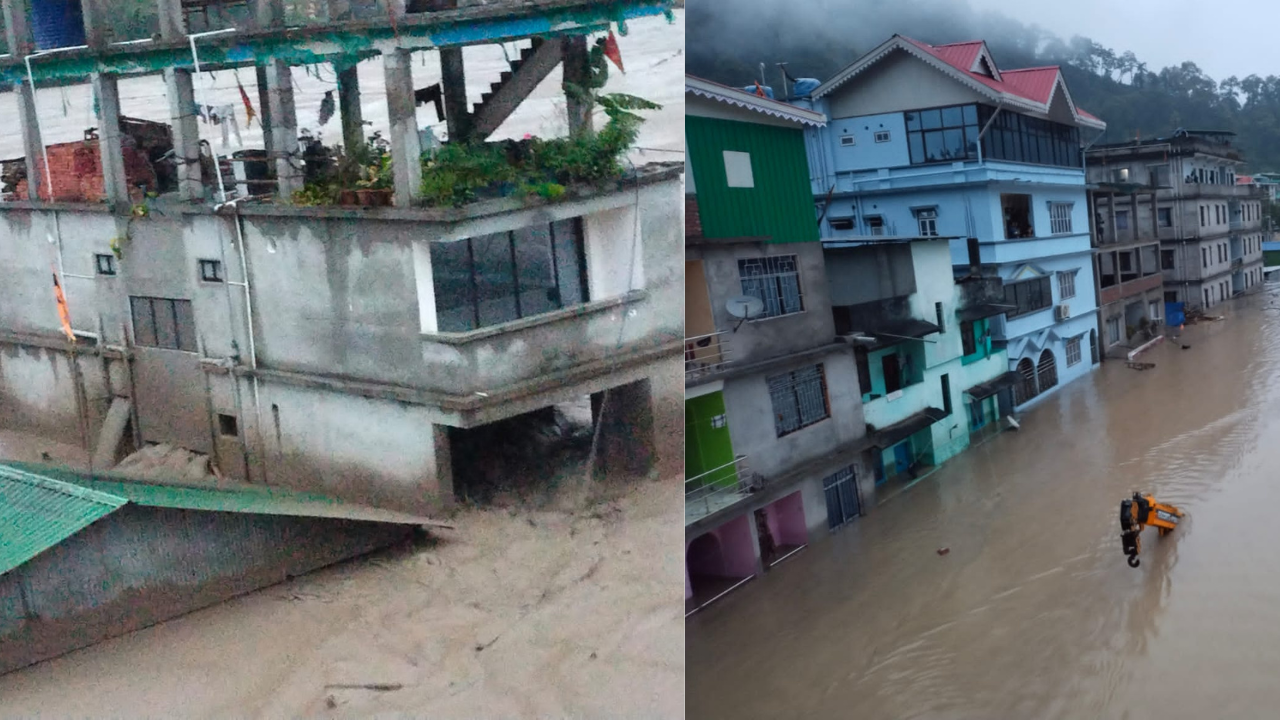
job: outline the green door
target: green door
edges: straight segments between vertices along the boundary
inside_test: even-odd
[[[686,479],[692,479],[720,468],[724,469],[705,478],[705,482],[714,482],[726,486],[737,482],[736,470],[730,465],[734,459],[733,447],[727,422],[723,393],[718,391],[686,401]]]

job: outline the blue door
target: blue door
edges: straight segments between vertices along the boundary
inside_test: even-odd
[[[912,454],[911,441],[908,439],[894,447],[895,465],[895,472],[899,474],[906,473],[911,464]]]

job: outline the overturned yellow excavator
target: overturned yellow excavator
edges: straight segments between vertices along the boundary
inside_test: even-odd
[[[1135,568],[1141,564],[1138,555],[1141,549],[1140,533],[1148,525],[1156,526],[1160,537],[1176,528],[1184,513],[1175,506],[1158,502],[1149,494],[1145,495],[1135,492],[1132,498],[1123,500],[1120,507],[1121,535],[1124,555],[1128,556],[1128,565]]]

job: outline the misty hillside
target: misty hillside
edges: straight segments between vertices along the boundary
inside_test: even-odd
[[[791,76],[825,79],[896,32],[935,45],[983,38],[1002,69],[1061,64],[1076,104],[1108,122],[1108,130],[1100,142],[1119,142],[1139,134],[1145,138],[1166,135],[1178,127],[1231,130],[1239,134],[1237,141],[1249,161],[1246,172],[1280,170],[1280,76],[1212,79],[1189,60],[1176,67],[1151,68],[1124,48],[1110,49],[1083,37],[1062,38],[1038,26],[1024,24],[998,13],[978,13],[963,0],[808,0],[803,3],[779,3],[772,0],[700,0],[687,6],[687,72],[738,87],[760,77],[759,64],[765,63],[768,83],[779,86],[778,62],[787,62]]]

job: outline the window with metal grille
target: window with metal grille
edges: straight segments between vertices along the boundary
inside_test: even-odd
[[[851,135],[843,135],[840,139],[840,144],[843,146],[854,146],[856,142],[855,136]]]
[[[1055,202],[1050,204],[1051,234],[1066,234],[1072,232],[1072,217],[1073,203],[1061,203]]]
[[[967,357],[977,353],[977,337],[975,329],[975,323],[967,321],[961,323],[960,327],[962,342],[962,354]]]
[[[113,276],[117,274],[116,269],[116,259],[114,255],[106,254],[96,254],[95,257],[96,270],[98,275],[109,276]]]
[[[874,141],[877,143],[885,143],[890,141],[891,137],[889,131],[878,131],[874,133]]]
[[[1058,381],[1056,369],[1056,361],[1052,351],[1046,348],[1042,351],[1039,362],[1037,366],[1037,380],[1041,393],[1057,385]]]
[[[430,243],[430,249],[438,331],[443,332],[463,332],[501,324],[589,302],[584,247],[579,219],[571,219],[455,241]]]
[[[1106,324],[1108,336],[1108,345],[1114,345],[1121,342],[1121,319],[1118,315],[1108,319]]]
[[[196,335],[192,306],[190,300],[143,297],[130,297],[135,344],[142,346],[193,352],[197,351]]]
[[[1043,276],[1036,278],[1010,283],[1004,285],[1004,304],[1011,306],[1005,315],[1010,318],[1045,309],[1052,305],[1052,295],[1049,276]]]
[[[742,294],[759,298],[765,305],[760,317],[775,317],[800,312],[804,310],[799,277],[797,255],[784,255],[739,260],[739,266]]]
[[[1154,323],[1159,323],[1162,319],[1163,306],[1161,302],[1152,300],[1148,304],[1149,320]]]
[[[1030,358],[1022,358],[1016,368],[1020,378],[1015,388],[1015,403],[1021,405],[1039,394],[1037,384],[1036,373],[1034,364]]]
[[[1172,227],[1172,208],[1158,208],[1157,213],[1157,218],[1159,227]]]
[[[1074,337],[1066,340],[1065,346],[1066,364],[1070,367],[1080,362],[1082,357],[1081,352],[1081,337]]]
[[[829,407],[823,366],[819,364],[810,367],[773,376],[767,378],[775,419],[776,436],[781,437],[829,418]]]
[[[823,479],[823,485],[827,508],[829,529],[834,529],[854,518],[861,514],[856,482],[856,477],[853,466],[849,466]]]
[[[1075,297],[1076,293],[1074,279],[1075,281],[1075,272],[1057,272],[1060,299],[1065,300]]]
[[[934,237],[938,235],[937,226],[937,213],[936,209],[923,209],[916,212],[919,229],[919,234],[923,237]]]
[[[222,263],[217,260],[200,259],[198,264],[201,281],[206,282],[223,282],[222,271]]]

